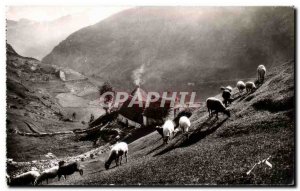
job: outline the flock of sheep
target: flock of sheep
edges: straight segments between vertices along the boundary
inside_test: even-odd
[[[30,171],[17,176],[11,178],[7,175],[8,185],[25,185],[30,184],[37,185],[46,180],[48,184],[48,179],[58,177],[59,181],[62,175],[66,179],[66,175],[70,175],[77,171],[83,176],[83,171],[80,167],[80,165],[77,161],[66,164],[64,161],[60,161],[59,165],[46,170],[41,173],[37,171]],[[188,133],[191,122],[187,116],[181,116],[179,119],[179,128],[175,129],[176,126],[174,120],[166,120],[162,126],[157,126],[156,129],[163,139],[163,144],[168,144],[170,138],[174,136],[177,132],[182,131],[188,138]],[[217,119],[219,112],[223,113],[230,117],[230,112],[227,107],[232,101],[231,95],[232,87],[228,86],[226,88],[222,87],[223,93],[222,91],[223,103],[221,100],[214,97],[211,97],[206,100],[206,103],[210,118],[215,112]],[[122,156],[124,155],[127,163],[128,146],[126,142],[120,142],[115,144],[110,151],[108,159],[105,163],[105,169],[108,170],[112,162],[115,161],[117,167],[122,164]],[[246,89],[247,93],[254,91],[256,87],[254,82],[248,82],[238,81],[236,86],[241,94]],[[258,83],[261,84],[263,83],[266,72],[265,66],[259,65],[257,69],[258,77]]]
[[[65,164],[65,161],[60,161],[57,166],[47,169],[42,172],[41,173],[35,170],[29,171],[14,177],[6,176],[8,185],[15,186],[30,185],[37,185],[41,183],[46,180],[46,181],[48,185],[48,180],[51,179],[55,178],[57,176],[59,181],[62,175],[66,180],[67,175],[70,175],[77,171],[78,172],[82,175],[83,175],[83,171],[81,167],[80,166],[79,162],[76,161]]]
[[[230,116],[230,112],[227,107],[228,107],[229,103],[230,105],[232,101],[231,95],[232,89],[231,85],[226,87],[221,87],[222,92],[223,102],[219,99],[214,97],[211,97],[206,100],[206,105],[209,113],[209,117],[210,117],[215,113],[216,115],[217,120],[218,118],[218,113],[220,112],[226,114],[229,118]],[[188,138],[188,130],[191,124],[191,123],[188,117],[184,116],[182,116],[179,120],[179,126],[180,128],[175,129],[175,124],[173,120],[168,120],[162,125],[164,126],[157,126],[156,128],[159,133],[163,138],[163,142],[167,144],[170,138],[175,136],[174,135],[181,129],[183,133],[185,133]],[[255,83],[250,81],[245,83],[242,81],[238,81],[236,86],[241,94],[246,88],[246,92],[249,93],[253,92],[256,88],[256,87]],[[258,78],[257,81],[258,84],[263,84],[266,73],[266,67],[263,65],[259,65],[257,69]]]

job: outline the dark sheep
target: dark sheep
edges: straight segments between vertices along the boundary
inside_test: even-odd
[[[227,108],[228,104],[231,104],[232,101],[231,96],[231,92],[229,90],[225,89],[222,94],[223,100],[223,102]]]
[[[77,171],[79,172],[81,176],[83,175],[83,171],[80,167],[80,164],[77,162],[73,162],[66,164],[65,165],[65,161],[60,161],[59,164],[59,168],[57,173],[58,177],[58,180],[60,180],[61,176],[65,176],[64,177],[66,180],[66,175],[70,175]]]
[[[229,117],[230,117],[230,112],[221,101],[221,100],[218,99],[213,97],[211,97],[207,99],[206,102],[209,114],[209,116],[212,116],[214,110],[216,114],[216,118],[218,119],[218,112],[221,112],[225,114]]]

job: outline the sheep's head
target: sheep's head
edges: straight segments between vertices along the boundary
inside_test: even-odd
[[[156,126],[155,128],[159,134],[163,137],[163,128],[160,126]]]
[[[169,140],[169,136],[164,136],[163,139],[164,143],[167,144],[168,144]]]
[[[58,165],[59,163],[59,166],[61,166],[65,164],[65,161],[59,161]]]
[[[82,177],[83,173],[83,169],[80,168],[79,171],[79,172]]]

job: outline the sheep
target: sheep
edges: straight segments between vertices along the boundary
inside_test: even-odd
[[[12,186],[16,186],[31,185],[29,184],[33,185],[35,181],[35,179],[41,174],[38,171],[32,170],[16,176],[15,177],[11,177],[7,176],[7,181],[8,185]]]
[[[191,125],[191,123],[188,117],[184,116],[182,116],[179,120],[179,125],[183,132],[186,133],[188,132],[189,128]]]
[[[128,147],[127,143],[123,142],[120,142],[113,146],[110,152],[108,159],[105,163],[105,169],[108,170],[110,165],[111,164],[114,159],[115,161],[117,166],[121,165],[122,159],[123,154],[124,154],[126,159],[126,164],[127,162]],[[121,160],[118,159],[121,157]]]
[[[254,91],[256,88],[255,84],[253,83],[255,82],[249,82],[251,81],[247,82],[246,82],[245,86],[246,84],[246,89],[247,93]]]
[[[263,65],[259,65],[257,69],[258,79],[258,83],[263,83],[264,82],[264,78],[266,73],[266,67]]]
[[[59,166],[54,166],[54,167],[47,169],[40,174],[41,175],[37,177],[34,183],[34,185],[37,185],[41,183],[42,181],[46,180],[46,181],[48,185],[48,179],[51,178],[51,179],[55,178],[58,174],[58,172]]]
[[[209,114],[209,116],[212,116],[212,112],[215,111],[216,113],[216,117],[218,120],[218,112],[221,112],[225,114],[229,117],[230,117],[230,112],[221,101],[221,100],[218,99],[213,97],[211,97],[207,99],[206,102]]]
[[[83,175],[83,171],[80,167],[80,166],[79,162],[75,161],[67,164],[65,164],[65,161],[60,161],[59,164],[58,173],[57,171],[58,180],[60,180],[61,176],[65,176],[64,177],[66,180],[66,175],[70,175],[77,171],[78,171],[81,176]]]
[[[223,103],[224,103],[227,108],[228,104],[231,104],[232,101],[231,96],[231,91],[230,90],[226,88],[226,89],[223,90],[222,95],[223,99]]]
[[[246,87],[245,83],[242,81],[238,81],[236,86],[237,86],[238,89],[241,94]]]
[[[164,126],[156,126],[156,128],[155,128],[162,137],[163,138],[163,142],[167,144],[169,140],[171,135],[174,136],[175,134],[176,133],[180,131],[178,130],[173,130],[175,129],[175,125],[173,121],[172,120],[168,120],[162,125]]]
[[[168,144],[168,140],[169,141],[171,136],[174,136],[174,132],[175,126],[172,120],[167,120],[163,125],[162,127],[163,131],[163,142],[166,144]]]

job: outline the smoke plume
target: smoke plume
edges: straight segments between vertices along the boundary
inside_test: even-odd
[[[138,68],[133,71],[132,77],[135,85],[139,86],[143,83],[142,79],[141,79],[144,72],[144,65],[145,64],[141,65],[142,66]]]

